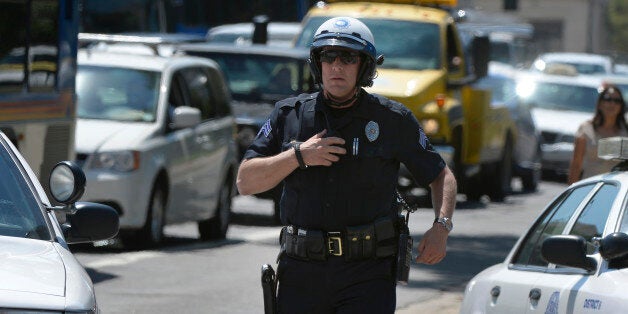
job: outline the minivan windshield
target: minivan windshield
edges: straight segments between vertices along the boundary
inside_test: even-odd
[[[154,122],[156,118],[159,90],[160,73],[152,71],[96,66],[79,66],[76,77],[77,111],[78,118],[123,121]]]

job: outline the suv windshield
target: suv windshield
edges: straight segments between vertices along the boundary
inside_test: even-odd
[[[0,139],[0,176],[0,236],[6,236],[46,240],[50,240],[51,236],[45,219],[36,199],[33,195],[30,187],[22,175],[22,171],[18,166],[3,144],[2,139]]]
[[[592,87],[554,83],[542,82],[538,82],[532,83],[526,80],[522,80],[517,87],[517,94],[522,97],[524,102],[534,107],[556,110],[568,110],[584,112],[594,112],[595,106],[598,95],[597,88]]]
[[[375,40],[375,45],[378,55],[382,54],[386,57],[384,63],[379,68],[415,70],[438,69],[441,67],[440,53],[440,46],[439,29],[437,24],[408,21],[379,19],[360,19],[363,23],[367,25],[372,32]],[[295,46],[304,47],[310,47],[315,32],[320,25],[330,17],[314,17],[309,19],[297,41]]]
[[[234,100],[243,101],[276,100],[309,91],[305,80],[309,78],[309,73],[304,73],[305,61],[301,61],[290,58],[254,54],[186,51],[187,54],[210,58],[218,63],[225,76]]]
[[[157,72],[118,68],[91,66],[79,66],[76,78],[77,114],[79,118],[125,121],[134,121],[153,122],[156,118],[159,90],[160,74]]]

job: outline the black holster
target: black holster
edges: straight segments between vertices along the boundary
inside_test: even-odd
[[[271,265],[267,264],[263,264],[261,271],[261,282],[263,291],[264,307],[264,314],[277,314],[277,280],[275,272]]]
[[[409,230],[406,219],[401,215],[398,219],[398,226],[397,226],[399,234],[398,243],[398,248],[396,264],[396,280],[398,284],[407,285],[409,277],[409,273],[411,260],[413,240],[409,233]]]

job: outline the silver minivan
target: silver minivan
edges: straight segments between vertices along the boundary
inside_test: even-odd
[[[120,216],[121,239],[126,243],[143,246],[152,246],[162,241],[164,224],[197,221],[200,236],[203,240],[224,238],[229,224],[231,200],[235,192],[234,181],[237,168],[235,137],[236,128],[230,105],[231,96],[219,67],[212,60],[181,56],[161,56],[153,54],[146,47],[127,45],[99,45],[79,51],[76,85],[77,103],[76,151],[78,160],[85,172],[89,188],[83,199],[107,204],[116,209]]]

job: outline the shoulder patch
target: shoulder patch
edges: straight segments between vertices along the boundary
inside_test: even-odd
[[[257,135],[258,138],[262,133],[267,138],[272,130],[270,119],[268,119],[260,129]]]

